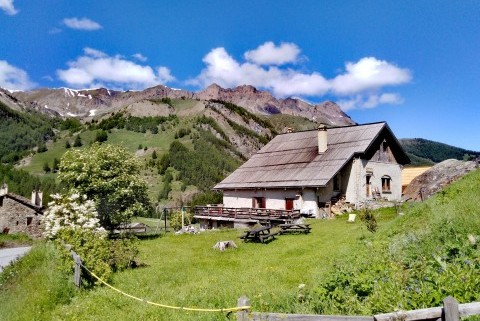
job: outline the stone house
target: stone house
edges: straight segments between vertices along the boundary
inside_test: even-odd
[[[323,209],[341,198],[355,206],[372,199],[401,200],[402,190],[401,180],[402,165],[411,162],[386,122],[328,128],[322,125],[316,130],[287,133],[278,135],[229,176],[213,188],[223,192],[223,208],[261,208],[277,210],[298,210],[302,213],[317,217],[321,216]]]
[[[38,191],[33,191],[31,200],[21,196],[12,193],[8,193],[8,187],[5,183],[0,189],[0,233],[18,233],[22,232],[26,233],[32,237],[37,238],[42,237],[42,228],[41,221],[43,217],[44,208],[42,205],[42,192]]]

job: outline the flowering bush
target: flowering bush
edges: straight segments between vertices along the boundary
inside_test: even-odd
[[[100,226],[98,216],[94,202],[79,194],[65,195],[56,194],[51,196],[53,200],[49,203],[49,207],[45,214],[43,219],[44,225],[44,236],[50,240],[54,240],[57,244],[61,254],[63,265],[61,269],[65,271],[72,271],[74,267],[74,263],[71,256],[70,251],[65,248],[66,243],[73,247],[71,248],[83,259],[83,264],[90,269],[101,278],[108,278],[112,271],[109,265],[110,255],[110,241],[108,240],[106,231]]]
[[[49,208],[45,213],[43,220],[44,224],[44,237],[51,239],[55,239],[58,233],[63,229],[77,229],[94,231],[99,233],[100,235],[105,236],[105,230],[100,226],[97,212],[93,201],[88,200],[86,196],[80,196],[79,194],[63,195],[56,194],[51,196],[53,200],[48,204]]]

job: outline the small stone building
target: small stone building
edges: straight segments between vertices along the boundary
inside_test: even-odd
[[[33,191],[31,200],[21,196],[12,193],[8,193],[8,187],[4,184],[0,189],[0,233],[10,234],[23,232],[35,238],[38,238],[42,236],[42,228],[41,221],[43,217],[43,213],[44,209],[42,205],[42,192],[38,191]]]

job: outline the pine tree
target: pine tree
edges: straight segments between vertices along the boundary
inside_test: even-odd
[[[80,135],[77,135],[75,139],[74,144],[73,146],[76,147],[81,147],[82,145],[82,143]]]

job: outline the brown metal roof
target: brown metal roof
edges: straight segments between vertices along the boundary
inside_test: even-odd
[[[355,154],[364,154],[383,130],[387,130],[393,135],[385,122],[371,124],[350,126],[329,128],[327,132],[328,138],[328,148],[324,153],[318,154],[317,130],[290,133],[278,135],[234,172],[213,188],[215,189],[231,189],[304,187],[308,186],[315,187],[325,186],[328,182]]]

